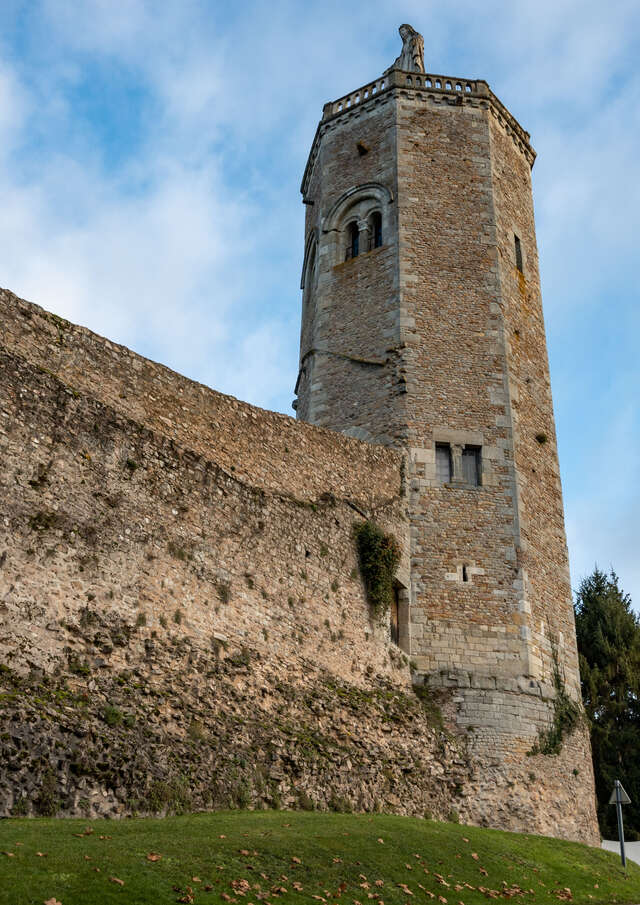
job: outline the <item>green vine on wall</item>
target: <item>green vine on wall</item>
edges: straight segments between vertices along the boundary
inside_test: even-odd
[[[367,521],[354,524],[354,533],[358,553],[360,570],[364,583],[368,601],[374,615],[380,617],[390,609],[394,594],[393,581],[401,556],[400,547],[394,535],[385,533],[374,521]]]
[[[583,717],[580,705],[571,699],[566,691],[564,680],[560,668],[557,648],[557,644],[552,640],[553,681],[556,694],[553,703],[554,711],[552,723],[547,729],[539,731],[538,739],[529,754],[557,755],[561,752],[564,738],[572,733],[580,723]]]

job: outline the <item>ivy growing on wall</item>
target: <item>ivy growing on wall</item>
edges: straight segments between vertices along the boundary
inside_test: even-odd
[[[380,617],[389,610],[394,595],[393,581],[401,556],[400,546],[394,536],[386,533],[374,522],[368,521],[354,524],[354,533],[358,553],[360,570],[364,583],[368,601],[374,615]]]
[[[552,641],[553,674],[554,686],[556,694],[553,703],[554,710],[553,719],[550,725],[547,729],[539,731],[538,740],[529,754],[558,755],[562,749],[563,740],[575,730],[583,718],[581,707],[569,697],[566,691],[564,680],[561,674],[556,642]]]

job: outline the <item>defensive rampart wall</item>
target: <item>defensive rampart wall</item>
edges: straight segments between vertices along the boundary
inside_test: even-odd
[[[388,627],[372,620],[357,567],[352,524],[370,516],[398,537],[406,550],[399,574],[407,581],[406,497],[402,454],[260,410],[214,392],[13,296],[0,292],[0,448],[0,814],[126,814],[198,808],[286,806],[388,811],[448,818],[583,838],[590,819],[580,807],[570,816],[559,813],[568,796],[577,799],[583,777],[570,774],[569,763],[590,770],[583,735],[575,735],[557,759],[539,755],[509,764],[509,751],[487,758],[498,721],[551,710],[538,689],[471,684],[465,698],[458,693],[463,679],[440,676],[442,689],[413,691],[407,657],[389,641]]]

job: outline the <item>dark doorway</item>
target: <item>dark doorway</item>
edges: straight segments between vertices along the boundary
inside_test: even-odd
[[[394,589],[393,597],[391,602],[390,615],[390,638],[391,642],[397,645],[399,644],[399,587],[396,585]]]

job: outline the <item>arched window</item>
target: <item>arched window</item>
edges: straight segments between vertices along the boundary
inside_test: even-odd
[[[329,253],[325,261],[333,266],[374,248],[388,240],[387,231],[388,205],[394,201],[393,194],[385,185],[371,182],[352,187],[343,194],[323,218],[318,240],[323,243]],[[365,238],[360,237],[358,227],[364,228],[366,224]]]
[[[374,211],[371,217],[371,248],[377,248],[383,245],[382,226],[382,214],[378,211]]]
[[[348,231],[348,244],[346,252],[346,260],[357,257],[359,254],[359,230],[357,221],[353,221],[349,224]]]

